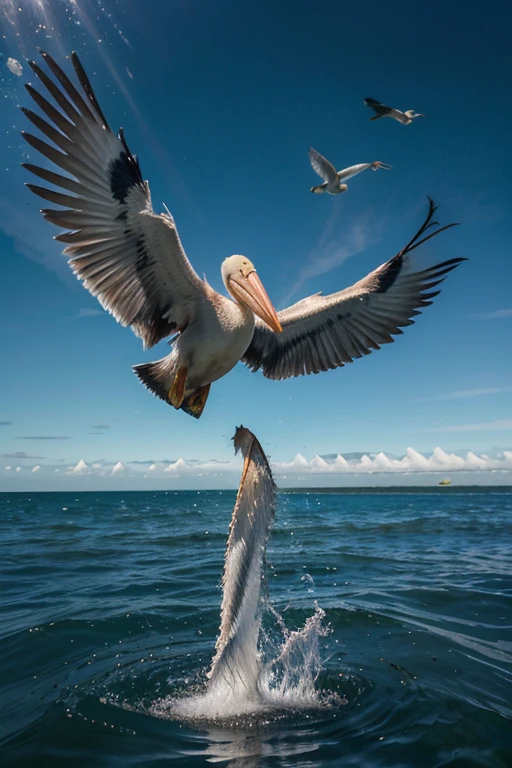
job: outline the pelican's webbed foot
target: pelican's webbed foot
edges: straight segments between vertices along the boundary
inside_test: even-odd
[[[182,405],[184,399],[184,395],[188,370],[188,368],[180,367],[177,372],[173,383],[168,393],[168,399],[170,403],[174,408],[179,409]]]
[[[209,393],[211,385],[209,384],[195,391],[184,399],[180,408],[187,414],[192,416],[197,419],[200,418],[205,406]]]

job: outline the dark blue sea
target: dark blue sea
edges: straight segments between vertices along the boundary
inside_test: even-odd
[[[318,638],[318,659],[323,667],[316,681],[318,706],[274,711],[229,722],[188,722],[167,718],[160,702],[203,690],[219,627],[220,579],[234,492],[33,494],[0,495],[0,602],[1,766],[68,768],[199,766],[223,760],[225,765],[315,768],[322,766],[466,767],[510,768],[512,764],[512,496],[511,489],[425,490],[365,492],[281,492],[267,554],[268,599],[290,632],[299,628],[321,608],[325,612],[324,627],[329,633]],[[277,627],[264,617],[267,634],[278,647]]]

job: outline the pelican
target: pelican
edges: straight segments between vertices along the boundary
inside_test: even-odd
[[[228,373],[239,360],[274,380],[337,368],[391,341],[438,292],[430,290],[464,259],[454,258],[418,272],[410,255],[420,244],[453,225],[444,226],[425,236],[436,207],[431,200],[425,223],[402,251],[353,286],[331,296],[314,295],[277,314],[249,258],[236,254],[222,263],[222,279],[233,300],[219,294],[197,275],[184,253],[172,214],[153,212],[148,183],[143,179],[138,161],[128,147],[122,129],[117,138],[110,129],[76,53],[70,57],[83,93],[79,92],[52,57],[42,52],[55,81],[32,60],[29,65],[59,107],[60,111],[28,83],[25,88],[50,122],[26,108],[23,114],[59,149],[28,133],[22,133],[29,144],[68,176],[29,163],[23,166],[58,190],[27,184],[32,193],[64,209],[42,209],[45,220],[69,230],[54,237],[67,245],[64,251],[76,276],[122,326],[130,326],[146,348],[173,334],[171,353],[160,360],[135,366],[133,370],[146,387],[165,402],[197,418],[201,417],[212,383]]]
[[[384,117],[390,117],[405,125],[412,123],[414,119],[427,116],[421,113],[415,113],[414,110],[408,110],[404,112],[387,106],[368,96],[363,102],[377,113],[374,116],[370,118],[370,121],[374,121]]]
[[[352,166],[341,171],[337,172],[332,164],[324,157],[310,146],[309,151],[309,156],[312,168],[324,180],[323,184],[311,187],[311,193],[327,193],[333,195],[339,194],[347,191],[348,187],[345,183],[341,183],[370,168],[375,172],[380,168],[389,170],[393,167],[380,161],[375,161],[371,163],[365,163]]]

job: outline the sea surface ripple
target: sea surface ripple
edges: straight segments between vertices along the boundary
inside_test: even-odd
[[[319,641],[323,668],[316,685],[325,695],[325,707],[273,712],[236,722],[189,723],[155,716],[159,700],[202,690],[219,626],[220,579],[234,492],[0,494],[0,757],[2,766],[47,768],[200,766],[221,760],[232,766],[289,766],[311,768],[334,766],[391,766],[395,768],[432,768],[436,766],[506,768],[512,767],[512,493],[503,488],[472,492],[450,488],[434,492],[330,493],[313,492],[280,493],[275,526],[268,547],[268,593],[290,631],[299,628],[320,607],[331,632]]]

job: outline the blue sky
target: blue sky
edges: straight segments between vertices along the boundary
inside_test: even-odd
[[[0,0],[3,16],[0,26],[0,258],[2,262],[0,416],[0,489],[12,487],[14,465],[23,467],[29,489],[35,464],[40,487],[60,487],[59,466],[140,461],[231,460],[231,436],[237,423],[255,430],[275,462],[290,462],[298,452],[309,461],[315,455],[371,451],[403,456],[409,446],[426,455],[439,445],[449,453],[464,448],[480,452],[512,446],[512,314],[509,222],[511,197],[507,163],[511,112],[507,79],[508,31],[499,19],[504,5],[466,6],[462,16],[459,4],[363,3],[358,8],[328,1],[313,11],[311,3],[146,1],[142,3],[44,2]],[[7,58],[35,57],[40,45],[60,60],[76,48],[112,127],[122,127],[150,185],[156,211],[164,201],[173,213],[185,248],[196,270],[221,291],[220,264],[231,253],[243,253],[253,261],[277,309],[319,290],[328,293],[348,286],[397,252],[409,240],[426,213],[426,194],[437,200],[441,224],[459,220],[461,226],[442,235],[417,254],[425,265],[460,255],[470,259],[447,278],[440,296],[394,344],[339,370],[284,382],[271,382],[241,366],[213,386],[205,412],[198,422],[167,407],[144,390],[130,371],[131,365],[165,355],[165,344],[144,352],[138,339],[108,316],[73,277],[52,236],[58,231],[40,218],[38,201],[22,186],[28,175],[18,164],[36,155],[18,135],[27,125],[18,105],[31,106],[22,84],[33,79],[26,64],[20,78],[7,68]],[[393,165],[391,172],[365,173],[350,181],[348,193],[337,198],[310,195],[309,188],[318,181],[306,155],[310,144],[340,167],[379,159]],[[370,122],[365,96],[428,115],[409,127],[390,120]],[[189,487],[200,481],[190,474]]]

